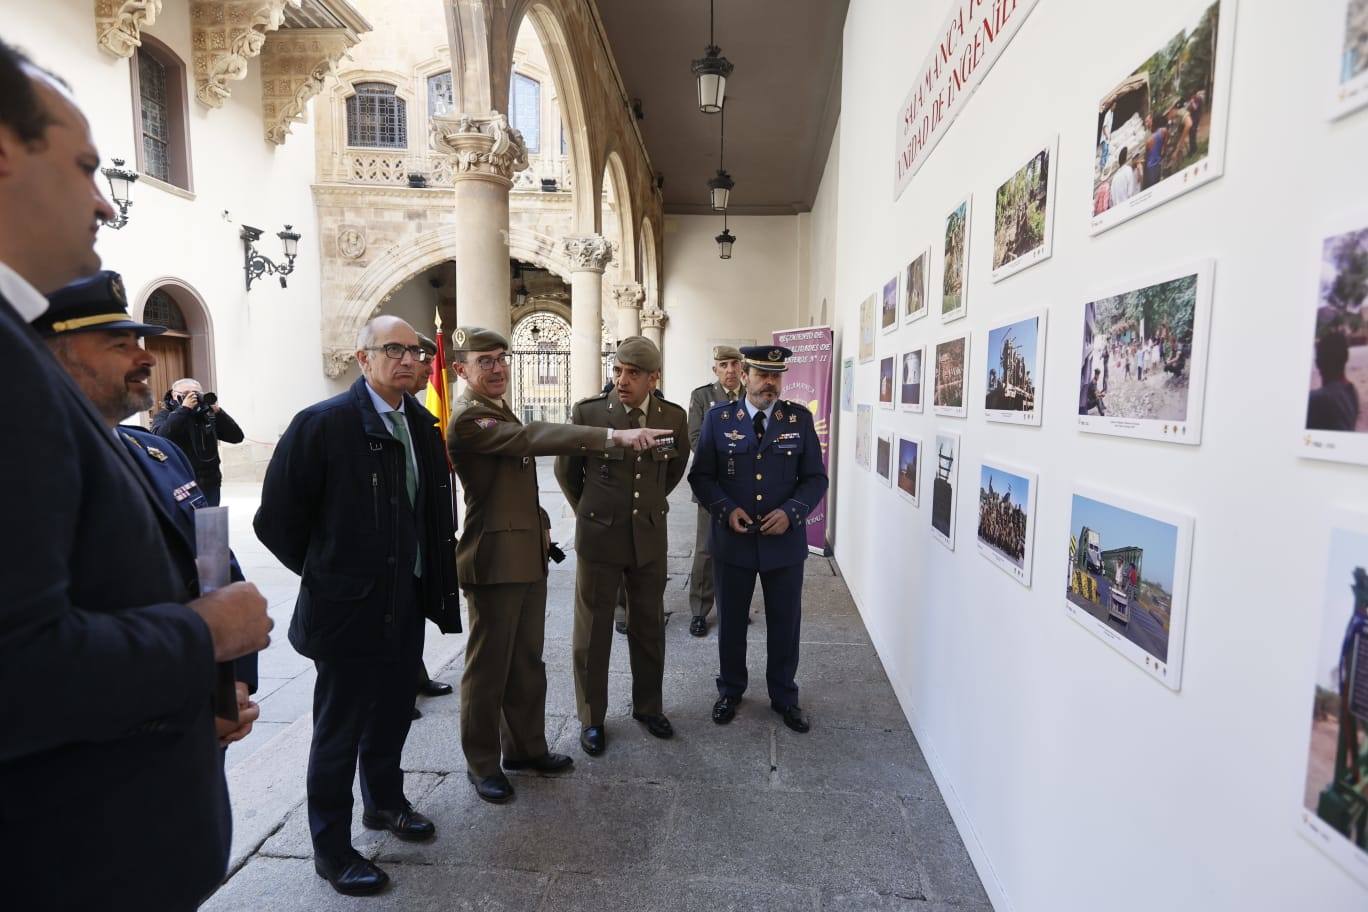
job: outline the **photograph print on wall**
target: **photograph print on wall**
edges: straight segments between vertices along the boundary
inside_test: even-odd
[[[847,357],[842,360],[841,389],[841,407],[843,412],[850,412],[854,410],[853,390],[854,378],[854,358]]]
[[[1339,0],[1340,14],[1336,17],[1342,28],[1339,52],[1336,57],[1336,77],[1332,108],[1332,117],[1340,117],[1368,104],[1368,0]]]
[[[940,318],[944,323],[966,316],[967,311],[967,288],[971,199],[967,198],[946,216],[943,237],[941,300]]]
[[[1024,586],[1031,586],[1033,559],[1033,538],[1036,507],[1037,474],[985,459],[981,465],[978,506],[977,543],[979,553]]]
[[[897,273],[883,285],[880,301],[880,328],[883,333],[893,332],[899,324],[898,301],[898,291],[899,279]]]
[[[1041,393],[1045,363],[1046,311],[1042,309],[989,328],[984,376],[985,388],[984,403],[986,420],[1038,426],[1041,420]]]
[[[967,334],[936,343],[931,367],[933,372],[933,412],[938,415],[963,418],[967,416],[966,390],[969,338]]]
[[[872,294],[862,301],[860,309],[860,333],[858,357],[859,363],[867,363],[873,360],[875,355],[875,340],[878,302],[876,296]]]
[[[1115,289],[1085,304],[1079,381],[1078,426],[1082,431],[1192,445],[1200,443],[1214,266],[1210,260],[1158,273]]]
[[[992,280],[996,282],[1044,260],[1051,256],[1058,140],[1057,136],[1033,152],[1031,158],[998,187],[995,196]]]
[[[873,432],[873,410],[872,406],[860,403],[857,407],[856,444],[856,464],[866,469],[870,469],[872,465],[871,455]]]
[[[908,265],[904,271],[903,284],[903,323],[911,323],[927,315],[927,280],[930,258],[930,250],[922,250]]]
[[[960,457],[960,434],[941,430],[935,437],[935,450],[930,456],[932,460],[931,469],[934,473],[931,518],[931,529],[933,537],[951,551],[955,549],[957,481]]]
[[[1071,504],[1065,608],[1068,615],[1175,692],[1180,687],[1193,521],[1189,515],[1139,502],[1123,496],[1076,485]]]
[[[1299,814],[1299,829],[1306,838],[1368,887],[1368,844],[1364,843],[1362,814],[1355,822],[1353,808],[1363,808],[1363,783],[1368,780],[1368,630],[1368,516],[1341,511],[1336,517],[1328,542],[1328,557],[1320,600],[1320,631],[1311,685],[1305,693],[1310,711],[1304,786]]]
[[[920,471],[922,443],[920,439],[898,436],[897,441],[897,452],[895,485],[901,497],[909,501],[915,506],[919,506],[920,492]]]
[[[925,349],[920,347],[910,351],[903,353],[900,360],[899,377],[900,383],[899,406],[902,410],[921,413],[924,409],[923,395],[924,359]]]
[[[881,408],[893,409],[895,396],[895,363],[897,359],[895,355],[890,355],[880,360],[879,369],[879,380],[878,401]]]
[[[1188,0],[1165,7],[1182,7],[1177,17],[1167,13],[1137,18],[1132,26],[1142,29],[1150,40],[1139,57],[1140,67],[1107,89],[1096,109],[1091,234],[1099,233],[1219,177],[1223,171],[1226,117],[1229,95],[1234,32],[1235,0]]]
[[[1302,456],[1368,465],[1368,314],[1363,307],[1368,301],[1368,219],[1356,228],[1331,235],[1319,245],[1318,287],[1314,297],[1308,293],[1303,302],[1313,327],[1310,342],[1309,389],[1299,447]]]
[[[876,440],[875,453],[875,468],[877,476],[887,485],[891,485],[893,470],[893,458],[894,436],[892,431],[884,430],[879,433]]]

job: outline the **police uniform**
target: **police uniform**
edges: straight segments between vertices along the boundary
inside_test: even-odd
[[[768,419],[757,420],[757,409],[744,397],[739,403],[719,405],[707,412],[688,479],[697,498],[709,514],[719,626],[720,675],[716,678],[720,698],[714,709],[714,722],[729,722],[747,685],[746,652],[746,621],[757,575],[763,588],[767,623],[767,684],[771,704],[794,730],[807,730],[798,708],[798,689],[794,679],[798,661],[803,565],[808,553],[804,522],[827,491],[828,481],[811,412],[798,403],[776,398]],[[791,352],[784,347],[756,346],[742,349],[747,367],[781,373]],[[789,529],[780,535],[760,534],[761,517],[778,508],[788,515]],[[738,506],[753,520],[751,533],[733,532],[728,519]]]
[[[664,662],[664,590],[667,579],[667,496],[683,478],[688,458],[681,446],[687,432],[686,414],[680,406],[648,394],[639,407],[628,407],[615,393],[602,393],[574,404],[572,424],[624,430],[642,426],[673,429],[674,442],[639,453],[616,446],[591,455],[579,453],[557,457],[556,477],[576,516],[576,591],[572,651],[578,716],[583,732],[581,741],[588,753],[599,754],[605,745],[604,724],[608,700],[608,671],[614,621],[613,610],[620,583],[627,593],[627,634],[633,681],[632,712],[656,737],[668,737],[674,733],[663,713],[662,694]],[[616,352],[616,362],[650,373],[660,370],[661,358],[657,346],[640,336],[622,340]]]
[[[708,512],[700,505],[698,511],[695,546],[690,580],[689,597],[692,618],[690,632],[697,636],[707,635],[706,618],[713,608],[714,599],[712,562],[709,549],[710,519]],[[742,385],[733,391],[728,391],[718,380],[695,388],[691,394],[688,415],[690,451],[696,451],[704,419],[709,410],[722,403],[734,403],[745,392]],[[713,361],[742,360],[741,352],[733,346],[720,345],[713,348]]]
[[[550,519],[539,504],[535,456],[604,451],[608,440],[603,429],[537,422],[524,425],[503,400],[490,400],[468,387],[455,401],[447,441],[450,456],[461,483],[466,504],[465,525],[456,550],[458,575],[468,603],[470,629],[461,686],[461,739],[470,778],[483,799],[502,802],[513,794],[500,769],[501,752],[506,769],[534,765],[550,755],[545,736],[545,667],[542,661]],[[462,326],[453,332],[453,350],[475,358],[479,352],[508,348],[508,341],[495,331]]]

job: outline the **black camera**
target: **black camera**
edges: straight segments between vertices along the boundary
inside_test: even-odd
[[[211,407],[218,403],[218,398],[216,393],[212,392],[205,392],[200,396],[200,400],[203,406]]]
[[[555,541],[549,544],[548,553],[548,557],[554,562],[558,564],[562,562],[566,559],[566,554]]]

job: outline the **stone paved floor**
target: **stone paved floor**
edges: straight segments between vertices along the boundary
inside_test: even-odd
[[[457,735],[459,706],[455,697],[423,701],[424,718],[414,723],[404,757],[407,797],[439,827],[435,842],[413,845],[362,829],[357,798],[354,845],[389,871],[393,884],[377,898],[342,898],[313,873],[302,781],[308,743],[308,699],[277,703],[279,723],[229,774],[236,809],[233,873],[205,910],[558,910],[680,910],[988,912],[990,905],[843,582],[830,561],[818,558],[807,561],[800,686],[813,729],[799,736],[783,726],[764,698],[764,618],[757,593],[750,639],[751,690],[733,724],[719,728],[709,720],[717,661],[715,626],[703,640],[688,635],[687,583],[695,511],[682,490],[672,499],[665,705],[677,731],[670,742],[653,739],[629,717],[630,677],[624,638],[616,638],[612,657],[607,752],[591,759],[578,748],[569,657],[574,557],[551,572],[547,613],[548,737],[556,749],[576,757],[574,772],[557,778],[511,773],[518,795],[508,806],[480,802],[466,780]],[[262,663],[287,679],[274,693],[305,689],[308,663],[282,654]],[[548,473],[543,473],[544,498],[562,540],[571,539],[572,523]],[[454,683],[461,673],[460,638],[431,637],[453,660],[433,675]],[[271,578],[283,598],[291,580]],[[277,618],[282,630],[291,608]],[[301,717],[286,720],[294,704]]]

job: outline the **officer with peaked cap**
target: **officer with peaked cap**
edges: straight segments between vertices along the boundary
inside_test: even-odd
[[[710,513],[719,627],[719,698],[713,706],[712,719],[720,725],[732,721],[747,685],[746,622],[757,575],[763,588],[767,631],[767,685],[771,706],[792,731],[807,732],[809,725],[798,704],[798,689],[794,678],[798,662],[803,564],[808,554],[804,522],[827,491],[828,482],[812,414],[799,403],[778,399],[790,350],[780,346],[753,346],[740,349],[747,369],[745,397],[737,404],[723,403],[708,411],[688,478],[699,503]]]
[[[556,458],[556,477],[576,515],[576,591],[572,649],[577,708],[582,731],[580,744],[588,754],[597,755],[605,750],[609,659],[612,645],[613,611],[620,585],[625,588],[627,600],[627,634],[633,681],[632,714],[654,737],[671,738],[673,729],[663,710],[662,695],[664,663],[664,590],[667,580],[667,497],[684,477],[688,455],[682,446],[687,430],[686,412],[678,405],[653,396],[661,371],[661,352],[650,340],[637,336],[624,339],[617,348],[613,370],[614,390],[575,403],[571,420],[574,425],[623,430],[649,425],[671,429],[672,439],[647,451],[628,452],[616,447],[592,454],[578,452]]]
[[[481,798],[498,804],[513,798],[513,787],[500,768],[512,770],[562,771],[573,765],[570,757],[549,752],[545,734],[545,667],[542,659],[550,521],[539,501],[535,456],[602,452],[611,447],[640,453],[672,431],[654,428],[608,429],[538,422],[523,425],[504,398],[508,388],[510,355],[507,338],[492,330],[464,325],[452,333],[455,372],[468,384],[455,403],[446,442],[464,493],[467,519],[457,549],[458,575],[468,601],[470,628],[461,691],[461,739],[468,766],[467,775]]]

